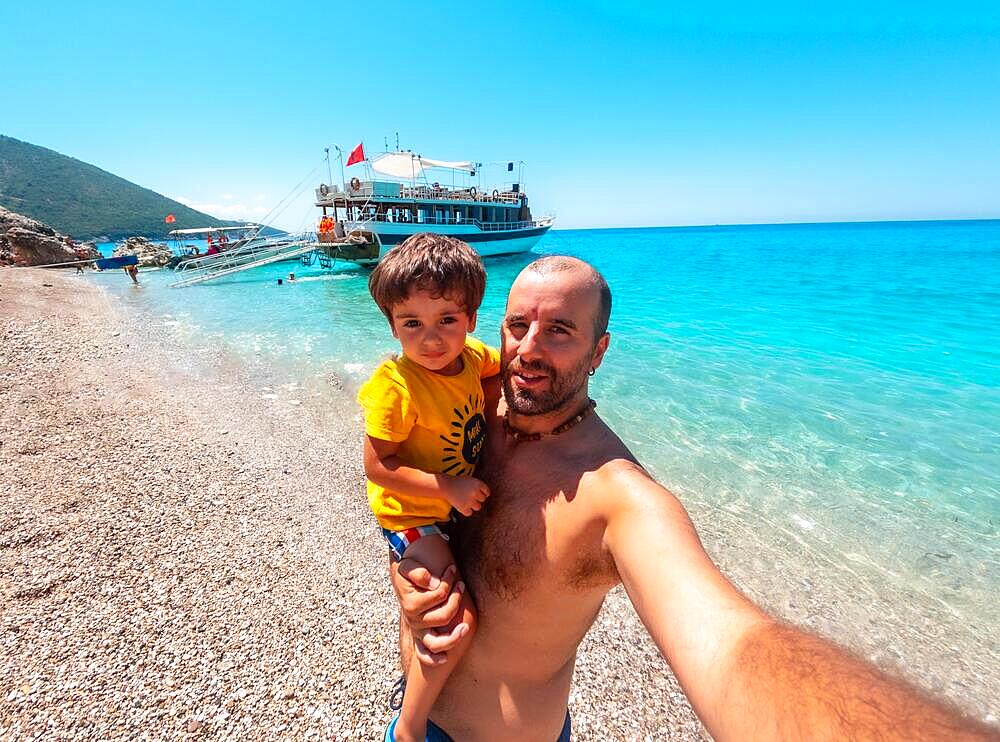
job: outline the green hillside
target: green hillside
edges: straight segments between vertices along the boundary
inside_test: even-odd
[[[205,214],[91,165],[48,149],[0,135],[0,205],[45,223],[59,231],[79,239],[90,239],[105,235],[112,239],[136,235],[161,238],[171,229],[239,224]],[[176,223],[168,225],[163,221],[169,213],[176,217]]]

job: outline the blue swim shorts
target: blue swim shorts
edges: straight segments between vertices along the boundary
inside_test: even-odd
[[[428,720],[426,742],[455,742],[452,738],[432,721]],[[570,742],[571,738],[571,720],[568,710],[567,712],[563,727],[556,742]],[[390,723],[386,729],[383,742],[395,742],[394,733],[395,724],[398,718],[397,715]]]

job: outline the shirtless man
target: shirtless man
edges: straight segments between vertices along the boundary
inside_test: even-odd
[[[591,408],[587,378],[600,366],[610,339],[606,331],[611,299],[605,280],[587,264],[572,258],[546,257],[526,267],[511,287],[502,331],[501,372],[505,402],[498,401],[478,474],[494,492],[483,509],[452,537],[459,566],[479,609],[478,634],[441,694],[431,716],[437,727],[427,738],[468,742],[508,741],[545,742],[568,739],[567,704],[577,648],[611,588],[621,581],[637,612],[710,733],[718,740],[801,739],[995,739],[996,732],[969,720],[820,639],[773,620],[738,592],[708,558],[684,509],[673,495],[653,480]],[[404,562],[393,578],[404,610],[404,661],[410,661],[409,629],[417,638],[418,660],[427,663],[447,661],[446,652],[464,628],[454,618],[463,586],[449,570],[440,580]]]

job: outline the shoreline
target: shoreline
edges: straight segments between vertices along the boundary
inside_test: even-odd
[[[13,485],[0,510],[1,632],[7,661],[0,671],[0,736],[121,737],[140,736],[275,737],[376,738],[391,716],[386,702],[397,676],[396,607],[386,573],[384,549],[365,503],[360,455],[360,420],[346,394],[327,383],[329,394],[305,384],[306,404],[285,393],[262,399],[264,382],[219,348],[196,362],[97,285],[49,272],[22,269],[0,272],[0,480]],[[619,587],[610,596],[580,650],[570,701],[575,739],[707,739],[704,731]]]

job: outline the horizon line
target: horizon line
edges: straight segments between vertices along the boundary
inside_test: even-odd
[[[1000,216],[995,217],[954,217],[934,219],[917,218],[913,219],[834,220],[824,221],[768,222],[746,222],[703,224],[692,224],[638,225],[607,227],[580,227],[552,228],[551,232],[585,231],[627,229],[708,229],[724,227],[759,227],[845,225],[887,224],[909,224],[955,222],[987,222],[1000,221]]]

